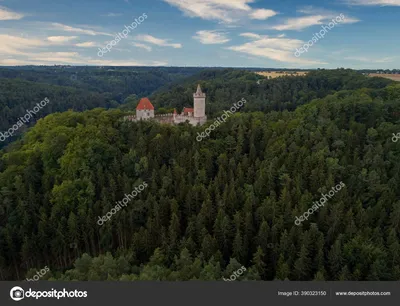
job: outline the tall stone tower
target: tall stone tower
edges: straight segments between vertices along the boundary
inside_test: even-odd
[[[206,96],[205,93],[203,93],[201,89],[200,85],[199,83],[197,89],[196,93],[193,94],[194,100],[194,117],[196,118],[200,118],[205,117],[205,100]]]

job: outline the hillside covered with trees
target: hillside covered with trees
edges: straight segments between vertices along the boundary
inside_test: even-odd
[[[371,90],[374,97],[380,96],[386,99],[386,92],[382,89],[395,82],[387,79],[375,77],[371,78],[349,69],[339,69],[330,71],[322,70],[312,71],[304,77],[282,77],[269,80],[252,72],[234,69],[225,69],[221,70],[204,70],[184,80],[178,84],[166,85],[149,97],[157,110],[161,107],[169,109],[176,108],[180,111],[185,107],[191,107],[194,93],[199,82],[206,91],[207,97],[207,115],[216,116],[224,110],[229,109],[233,103],[244,97],[253,102],[245,108],[245,112],[251,112],[260,111],[264,112],[288,110],[293,111],[299,106],[318,98],[322,98],[341,90],[352,90],[362,88],[367,88]],[[137,105],[131,105],[133,109]]]
[[[99,109],[82,112],[53,113],[41,120],[19,140],[0,153],[0,280],[22,279],[47,265],[50,270],[43,279],[83,280],[222,280],[244,265],[246,272],[237,280],[400,280],[400,146],[391,140],[392,134],[400,132],[400,86],[379,78],[369,78],[339,70],[334,72],[318,71],[302,78],[284,78],[256,83],[247,72],[242,72],[222,83],[222,77],[200,82],[218,113],[244,97],[247,101],[246,106],[199,143],[195,136],[207,127],[194,127],[184,124],[172,126],[149,122],[132,123],[123,121],[124,111]],[[178,107],[194,89],[190,87],[177,86],[171,93],[159,93],[154,96],[157,104],[166,107]],[[300,226],[294,224],[295,217],[304,213],[325,193],[341,181],[346,186]],[[99,226],[96,221],[144,181],[149,186],[103,225]]]
[[[22,127],[15,135],[4,142],[0,142],[0,148],[16,139],[39,119],[56,112],[63,112],[69,110],[80,111],[89,110],[97,107],[106,108],[117,108],[126,104],[137,105],[137,98],[151,94],[165,85],[175,83],[182,79],[198,72],[202,68],[156,67],[134,67],[136,69],[120,67],[109,68],[87,67],[70,67],[56,66],[54,67],[34,67],[0,68],[0,132],[6,131],[38,103],[46,97],[50,100],[49,104],[43,109],[27,124]]]

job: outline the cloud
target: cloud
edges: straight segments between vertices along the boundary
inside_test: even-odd
[[[101,16],[106,17],[117,17],[123,15],[120,13],[109,13],[105,15],[101,15]]]
[[[77,36],[49,36],[51,37],[47,37],[47,40],[51,42],[58,43],[64,43],[77,38]]]
[[[50,62],[54,62],[61,63],[59,62],[65,63],[70,61],[71,59],[76,58],[80,55],[76,52],[40,52],[36,54],[34,60],[37,61]]]
[[[96,43],[94,42],[89,42],[91,41],[87,42],[79,43],[75,44],[75,46],[80,47],[95,47],[96,45]]]
[[[246,16],[255,19],[264,20],[277,14],[276,12],[266,9],[253,9],[248,5],[255,2],[255,0],[162,0],[165,2],[179,9],[187,16],[201,18],[207,20],[216,20],[225,23],[233,23]]]
[[[168,62],[160,61],[138,62],[134,61],[118,60],[102,60],[83,58],[78,58],[60,57],[56,56],[49,58],[42,58],[33,60],[29,59],[26,60],[22,59],[8,58],[10,59],[0,59],[0,65],[10,66],[27,65],[50,65],[64,63],[62,64],[77,65],[84,65],[107,66],[164,66],[168,65]]]
[[[240,57],[245,58],[249,60],[255,61],[254,60],[258,61],[261,59],[257,58],[244,55],[240,55]]]
[[[350,24],[360,22],[361,20],[359,19],[345,16],[344,20],[340,23],[343,24]]]
[[[160,46],[163,46],[177,48],[182,48],[182,46],[183,45],[175,43],[170,43],[166,42],[169,40],[161,39],[157,38],[150,35],[140,35],[136,36],[136,38],[137,40],[153,44]]]
[[[278,14],[278,13],[272,10],[266,9],[257,9],[250,13],[250,18],[253,19],[264,20],[274,16]]]
[[[199,31],[195,33],[197,34],[192,38],[199,40],[202,44],[223,44],[230,41],[229,37],[228,39],[225,33],[214,30],[214,31],[201,30],[203,31]]]
[[[317,8],[316,8],[312,6],[306,6],[302,8],[297,10],[298,13],[301,13],[312,16],[321,15],[324,17],[324,23],[328,23],[332,21],[332,19],[333,19],[343,14],[344,18],[344,20],[340,22],[342,24],[358,22],[360,21],[359,19],[351,17],[349,15],[325,9]]]
[[[299,31],[306,28],[317,25],[322,25],[327,24],[335,18],[339,16],[339,14],[327,13],[329,14],[322,14],[306,16],[299,17],[286,19],[283,24],[272,26],[272,30],[273,29],[281,31],[286,30],[295,30]],[[343,21],[336,23],[341,24],[349,24],[358,22],[361,20],[344,15]],[[308,10],[301,10],[298,12],[304,12],[302,13],[311,12]]]
[[[49,46],[52,42],[45,41],[38,39],[30,39],[17,36],[13,36],[6,34],[0,34],[0,41],[2,41],[2,44],[0,44],[0,54],[5,55],[24,55],[28,53],[23,52],[27,49]]]
[[[151,46],[146,45],[141,43],[132,43],[133,45],[139,48],[141,48],[147,50],[149,52],[153,51],[152,50]]]
[[[285,21],[284,24],[278,25],[272,27],[273,29],[281,31],[284,30],[299,30],[315,25],[320,25],[324,24],[323,20],[327,18],[326,17],[321,15],[317,15],[315,16],[307,16],[295,18],[290,18]]]
[[[379,59],[376,59],[364,57],[360,57],[356,56],[358,57],[344,57],[345,60],[349,60],[362,62],[375,63],[387,63],[392,62],[397,58],[395,57],[387,57]]]
[[[241,33],[240,36],[251,38],[258,39],[262,38],[261,37],[260,35],[253,33]]]
[[[348,4],[358,6],[400,6],[400,0],[349,0],[345,2]]]
[[[228,47],[227,49],[238,52],[248,54],[246,55],[268,58],[275,61],[305,65],[322,65],[327,63],[318,61],[310,60],[302,58],[296,58],[293,51],[297,47],[305,42],[300,40],[276,37],[262,36],[257,34],[251,33],[242,33],[241,36],[248,37],[253,39],[253,41],[240,45]]]
[[[68,32],[71,32],[84,34],[93,36],[100,35],[111,36],[115,36],[113,35],[108,33],[100,32],[95,31],[91,29],[85,29],[73,27],[66,25],[58,23],[53,23],[51,24],[54,28]]]
[[[215,0],[206,1],[198,0],[163,0],[173,6],[178,7],[186,15],[190,17],[199,17],[206,20],[218,20],[229,23],[234,21],[233,17],[234,11],[250,11],[251,9],[246,3],[251,1],[244,0],[235,0],[229,1],[221,0],[223,1]]]
[[[121,66],[163,66],[169,64],[164,61],[146,61],[142,62],[122,60],[107,60],[101,59],[96,56],[95,58],[82,56],[77,52],[70,52],[60,51],[51,52],[47,51],[49,46],[54,46],[54,43],[46,39],[28,38],[30,39],[17,36],[13,36],[6,34],[0,34],[0,41],[3,41],[0,45],[0,65],[5,65],[9,66],[16,65],[51,65],[58,64],[81,65]]]
[[[23,14],[17,13],[10,10],[5,7],[1,6],[0,7],[0,20],[19,20],[23,18],[24,16]]]

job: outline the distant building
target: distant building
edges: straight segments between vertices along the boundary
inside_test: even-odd
[[[197,89],[196,93],[193,94],[194,100],[194,117],[197,118],[202,118],[206,117],[205,114],[205,102],[206,96],[201,90],[200,84],[199,83]]]
[[[142,120],[153,118],[155,117],[154,112],[154,107],[148,98],[142,98],[139,103],[136,109],[136,118],[139,120],[144,119]]]
[[[207,121],[207,117],[205,114],[205,103],[206,95],[202,91],[200,85],[198,85],[196,93],[193,94],[194,104],[194,108],[189,108],[185,107],[180,115],[177,114],[176,109],[174,109],[174,113],[163,114],[157,115],[154,114],[154,107],[148,98],[142,98],[137,106],[136,111],[136,116],[127,116],[123,118],[126,120],[131,121],[148,120],[150,119],[155,120],[161,123],[172,124],[177,124],[182,123],[187,121],[193,125],[203,125]]]
[[[182,112],[184,116],[193,116],[194,114],[194,109],[192,108],[186,108],[186,106],[183,110],[183,112]]]

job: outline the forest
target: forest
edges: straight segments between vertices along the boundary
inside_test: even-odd
[[[98,107],[105,108],[116,108],[132,101],[136,104],[136,98],[148,95],[165,85],[175,83],[198,72],[201,68],[189,68],[137,67],[133,68],[113,67],[102,68],[98,67],[38,67],[33,67],[0,68],[0,131],[4,131],[17,122],[20,117],[46,97],[52,102],[38,114],[37,118],[33,118],[30,124],[23,127],[21,131],[25,132],[28,127],[33,125],[37,120],[55,112],[63,112],[69,110],[82,111]],[[5,142],[0,142],[0,149],[13,140],[9,139]],[[19,136],[15,134],[14,139]]]
[[[20,280],[31,277],[46,266],[50,269],[41,279],[92,281],[119,280],[124,281],[147,280],[174,281],[201,280],[222,280],[243,266],[247,269],[236,281],[311,280],[400,280],[400,146],[391,140],[392,134],[400,131],[400,85],[387,79],[366,77],[353,70],[315,71],[303,77],[287,77],[269,80],[251,72],[233,69],[201,70],[176,83],[166,83],[148,94],[155,107],[169,109],[191,105],[193,90],[199,82],[207,95],[207,115],[215,117],[243,97],[248,103],[200,143],[195,136],[208,126],[194,127],[187,124],[163,125],[153,121],[134,123],[122,120],[128,110],[133,110],[134,100],[124,105],[107,103],[110,92],[96,92],[84,97],[78,88],[69,88],[70,95],[82,98],[90,110],[83,111],[72,100],[65,98],[72,106],[61,109],[51,109],[19,138],[0,151],[0,280]],[[294,224],[295,217],[300,215],[333,186],[342,181],[346,186],[300,226]],[[95,222],[127,194],[145,181],[149,186],[101,227]],[[25,80],[0,79],[7,93],[7,88]],[[39,100],[45,92],[37,84],[34,90]],[[19,104],[28,106],[29,89],[25,97],[21,96]],[[64,87],[57,87],[59,97],[65,97]]]

